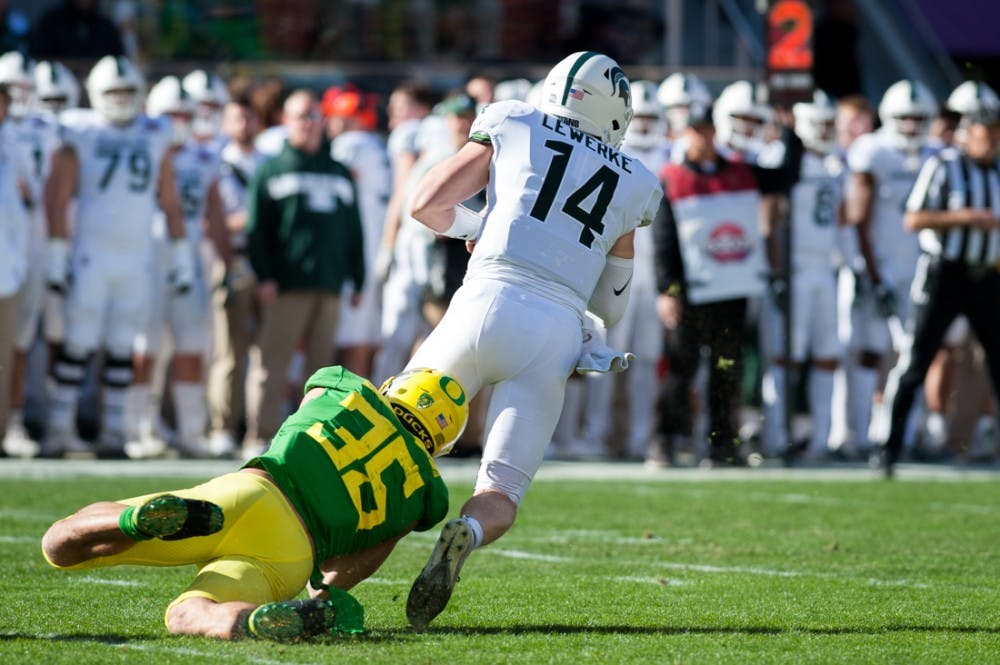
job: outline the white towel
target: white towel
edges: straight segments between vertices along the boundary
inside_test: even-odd
[[[576,372],[581,374],[590,373],[615,373],[625,371],[636,357],[630,352],[619,352],[608,346],[598,334],[585,323],[583,329],[583,347],[576,366]]]

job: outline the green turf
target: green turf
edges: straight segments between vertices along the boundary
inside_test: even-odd
[[[48,567],[37,543],[49,522],[88,502],[192,485],[192,479],[3,479],[0,500],[0,663],[433,663],[441,665],[456,663],[981,663],[1000,662],[1000,488],[995,481],[871,480],[828,482],[786,480],[624,481],[545,481],[532,487],[516,526],[504,539],[470,557],[451,603],[424,635],[410,631],[403,610],[410,580],[424,562],[437,530],[405,538],[378,574],[354,591],[367,610],[367,635],[315,644],[284,645],[247,641],[233,643],[169,636],[161,618],[166,605],[189,581],[193,569],[122,568],[68,573]],[[455,509],[470,487],[454,483]]]

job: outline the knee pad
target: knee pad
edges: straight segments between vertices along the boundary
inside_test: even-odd
[[[134,369],[132,356],[114,356],[109,353],[105,358],[101,379],[104,386],[111,388],[116,388],[121,389],[128,388],[132,383],[134,376]]]

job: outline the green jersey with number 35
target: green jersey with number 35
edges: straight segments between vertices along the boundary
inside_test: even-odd
[[[319,370],[306,382],[306,391],[316,387],[326,388],[324,393],[303,405],[283,423],[267,451],[244,465],[266,470],[286,495],[304,521],[316,547],[317,563],[333,556],[361,551],[404,533],[415,521],[415,530],[428,530],[445,517],[448,509],[448,491],[430,455],[397,420],[389,405],[370,382],[337,365]]]

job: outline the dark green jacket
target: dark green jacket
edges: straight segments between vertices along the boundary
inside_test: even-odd
[[[299,290],[323,290],[339,293],[345,280],[352,280],[358,293],[362,289],[365,272],[362,231],[355,185],[348,168],[330,158],[329,143],[324,142],[316,154],[307,154],[286,144],[281,153],[261,165],[250,184],[248,192],[248,257],[260,281],[275,280],[281,292]]]

